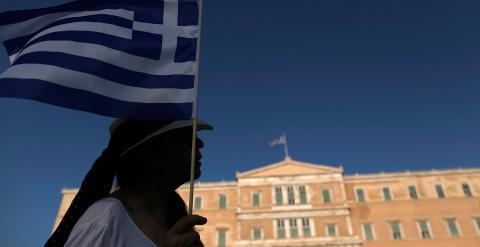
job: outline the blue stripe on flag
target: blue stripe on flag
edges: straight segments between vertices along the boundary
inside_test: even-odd
[[[17,59],[13,66],[20,64],[44,64],[56,66],[72,70],[90,74],[118,83],[131,86],[146,88],[169,88],[186,89],[194,87],[194,75],[152,75],[124,69],[104,62],[89,58],[62,53],[52,52],[35,52],[33,53],[25,54]]]
[[[178,3],[178,25],[181,26],[197,26],[199,17],[198,15],[199,13],[199,7],[197,3],[198,2],[190,1],[182,1]]]
[[[196,61],[196,56],[197,38],[189,38],[177,37],[177,45],[175,53],[174,62],[178,62]]]
[[[30,40],[31,36],[23,36],[25,37],[21,37],[9,40],[3,42],[4,45],[8,55],[10,56],[17,53],[18,52],[22,49],[23,49],[24,45],[25,44]]]
[[[44,15],[61,12],[71,12],[90,11],[111,8],[122,8],[138,12],[138,16],[134,20],[162,24],[163,22],[163,1],[157,0],[156,1],[150,0],[79,0],[57,6],[37,9],[12,11],[11,11],[0,14],[0,25],[6,25],[20,22]],[[156,11],[151,11],[153,7]]]
[[[36,35],[41,32],[52,27],[68,23],[81,22],[96,22],[117,25],[115,26],[120,26],[125,28],[132,29],[133,27],[133,21],[125,19],[120,17],[102,14],[97,15],[88,16],[80,17],[74,17],[62,19],[54,22],[29,35],[8,40],[3,42],[6,48],[9,55],[13,55],[22,49],[30,39],[31,39]]]
[[[29,45],[31,45],[45,41],[60,41],[64,40],[95,44],[100,45],[134,55],[148,58],[158,60],[160,56],[162,47],[162,35],[153,34],[137,31],[133,31],[133,38],[135,41],[96,32],[80,31],[61,31],[63,32],[58,32],[47,34],[32,41]],[[5,43],[9,55],[15,54],[20,49],[16,48],[20,45],[9,43]],[[17,42],[22,42],[22,40],[17,40]],[[23,45],[19,48],[23,50]]]
[[[172,103],[134,103],[117,100],[81,90],[64,87],[41,80],[25,79],[2,79],[0,85],[0,97],[18,97],[42,102],[72,109],[80,110],[102,115],[122,118],[126,116],[136,119],[167,119],[165,120],[178,119],[187,120],[191,118],[192,112],[192,103],[170,104]]]

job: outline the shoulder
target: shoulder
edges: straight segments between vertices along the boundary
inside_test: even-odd
[[[108,197],[98,201],[91,205],[82,216],[76,224],[74,228],[80,228],[84,226],[94,224],[100,226],[110,226],[114,223],[120,219],[124,218],[127,214],[121,202],[117,199],[112,198]]]
[[[109,240],[114,239],[114,235],[118,232],[118,228],[128,215],[120,201],[113,198],[106,198],[96,202],[90,206],[75,225],[65,246],[107,246]]]

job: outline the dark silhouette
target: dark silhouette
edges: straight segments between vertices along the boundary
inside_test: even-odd
[[[152,242],[159,246],[203,246],[198,234],[194,229],[194,225],[206,224],[206,219],[197,215],[187,215],[185,203],[175,191],[179,186],[189,181],[192,137],[191,121],[165,121],[117,120],[111,127],[111,136],[108,147],[101,154],[85,177],[77,194],[58,227],[44,246],[63,246],[70,241],[70,233],[75,231],[75,225],[94,203],[114,198],[121,204],[140,231]],[[203,142],[197,138],[196,149],[196,157],[195,178],[200,177],[200,162],[201,156],[199,149],[203,147]],[[208,124],[200,122],[197,129],[212,129]],[[113,180],[116,175],[118,187],[111,193]],[[88,230],[83,230],[81,239],[88,241]],[[95,204],[98,210],[100,204]],[[107,236],[102,234],[100,238]]]

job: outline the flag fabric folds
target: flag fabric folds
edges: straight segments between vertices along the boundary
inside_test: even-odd
[[[199,11],[198,2],[194,0],[80,0],[58,6],[31,10],[12,11],[0,14],[0,35],[12,64],[0,76],[0,96],[30,99],[64,107],[115,117],[145,119],[191,119],[195,90],[194,86],[197,40],[199,33]]]
[[[285,135],[283,135],[281,136],[276,138],[270,143],[270,147],[276,146],[279,145],[285,145],[286,143],[286,139]]]

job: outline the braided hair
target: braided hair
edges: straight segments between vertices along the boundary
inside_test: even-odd
[[[172,122],[172,121],[126,120],[120,123],[112,124],[116,129],[111,130],[111,137],[108,146],[97,159],[85,177],[78,192],[60,223],[46,243],[44,247],[62,247],[67,241],[72,230],[76,223],[89,207],[95,202],[108,196],[110,193],[115,175],[121,172],[119,168],[128,165],[133,165],[129,160],[133,157],[129,155],[122,154],[133,145],[160,128]],[[169,199],[169,215],[167,221],[169,227],[173,226],[176,221],[187,214],[186,207],[182,199],[176,192],[172,192]],[[125,186],[129,184],[124,182]]]
[[[76,223],[90,205],[108,195],[111,189],[115,173],[113,168],[115,161],[115,156],[111,154],[113,152],[107,147],[97,159],[90,170],[85,177],[79,190],[63,218],[58,226],[46,243],[44,247],[60,247],[64,245],[68,239],[70,233]]]

